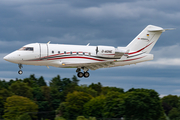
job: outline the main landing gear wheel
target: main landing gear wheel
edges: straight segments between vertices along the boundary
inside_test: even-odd
[[[88,72],[84,72],[84,77],[87,78],[88,78],[90,74]]]
[[[82,72],[78,72],[77,76],[80,78],[82,78],[84,74]]]
[[[81,68],[77,68],[76,73],[77,71],[77,76],[80,78],[84,77],[87,78],[90,76],[89,72],[87,72],[89,69],[85,67],[81,67]],[[81,71],[81,69],[85,72],[83,74]]]
[[[19,70],[18,73],[19,74],[21,75],[23,72],[22,70]]]

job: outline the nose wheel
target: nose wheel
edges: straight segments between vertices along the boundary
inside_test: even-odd
[[[77,68],[76,73],[77,71],[77,76],[80,78],[84,77],[87,78],[90,76],[89,72],[86,72],[90,69],[83,67],[81,68]],[[84,73],[80,71],[82,70],[80,69],[83,69]]]
[[[18,66],[20,70],[19,69],[18,74],[20,74],[20,75],[24,72],[20,69],[23,68],[22,64],[18,64]]]
[[[19,70],[18,73],[19,74],[21,75],[23,72],[22,70]]]

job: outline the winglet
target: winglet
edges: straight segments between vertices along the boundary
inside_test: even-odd
[[[46,44],[48,44],[52,41],[50,41]]]
[[[89,46],[91,44],[89,43],[85,46]]]

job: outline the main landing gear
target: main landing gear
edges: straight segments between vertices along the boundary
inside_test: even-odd
[[[87,78],[90,76],[89,72],[86,72],[90,69],[83,67],[79,68],[77,68],[76,73],[77,71],[77,76],[80,78],[84,77]],[[83,73],[82,71],[81,73],[81,69],[85,72]]]
[[[19,69],[18,74],[20,74],[20,75],[24,72],[20,69],[23,68],[22,64],[18,64],[20,71]]]

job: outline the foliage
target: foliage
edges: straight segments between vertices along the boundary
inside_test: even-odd
[[[26,83],[18,81],[17,81],[13,83],[12,83],[10,87],[9,86],[10,91],[14,93],[16,95],[26,97],[32,99],[33,97],[32,90]]]
[[[38,81],[36,77],[35,79],[35,75],[33,73],[32,76],[31,74],[29,78],[25,78],[23,81],[25,84],[26,82],[28,86],[32,88],[35,87],[37,87],[38,86],[37,81]]]
[[[105,97],[103,96],[99,96],[97,97],[91,99],[91,100],[84,104],[84,111],[83,112],[85,116],[96,116],[98,118],[102,118],[103,116],[102,117],[103,112]]]
[[[68,116],[65,116],[69,119],[75,119],[78,115],[82,115],[83,113],[83,105],[91,99],[93,98],[91,95],[87,94],[88,93],[73,91],[75,92],[71,93],[68,94],[64,105],[66,105],[63,107],[67,110],[64,112],[69,112],[64,114]]]
[[[150,119],[165,120],[167,113],[170,118],[176,118],[180,111],[180,97],[176,96],[170,95],[164,97],[160,100],[158,93],[153,90],[145,89],[136,89],[132,88],[126,92],[121,88],[113,87],[103,87],[99,81],[97,84],[93,83],[89,85],[78,85],[79,81],[75,75],[71,78],[62,78],[58,75],[50,80],[48,87],[43,77],[36,78],[35,75],[30,75],[28,78],[11,80],[10,81],[0,80],[0,114],[4,116],[4,119],[8,120],[22,119],[29,120],[28,114],[32,120],[36,119],[41,120],[50,119],[63,120],[67,119],[74,120],[79,116],[78,119],[96,120],[95,117],[100,118],[119,118],[123,116],[126,120],[131,119],[145,119],[152,120]],[[161,106],[161,102],[166,113],[164,114]],[[35,115],[32,113],[37,113],[37,118],[33,118]],[[56,111],[56,119],[55,116],[55,109]],[[3,119],[1,116],[0,119]]]
[[[27,114],[29,113],[25,113],[21,115],[18,117],[19,118],[15,120],[32,120],[30,116],[30,115]]]
[[[89,120],[87,119],[83,116],[78,116],[76,120]]]
[[[5,104],[5,109],[4,111],[5,113],[3,117],[10,120],[15,120],[15,118],[16,118],[23,114],[23,113],[32,112],[30,113],[34,112],[33,113],[38,111],[38,107],[34,102],[29,99],[25,97],[19,96],[13,95],[15,96],[8,97]],[[32,117],[36,117],[33,115],[32,113]]]
[[[94,97],[98,96],[97,95],[97,91],[95,91],[95,90],[91,88],[86,85],[79,85],[81,86],[76,86],[75,89],[77,91],[79,91],[87,93]]]
[[[153,90],[143,89],[131,89],[126,93],[125,102],[125,109],[124,114],[126,119],[140,119],[145,120],[143,119],[154,120],[158,120],[163,114],[162,106],[161,106],[159,97],[158,93]]]
[[[55,88],[51,88],[50,95],[51,96],[50,99],[52,108],[55,110],[59,107],[59,103],[60,104],[62,100],[62,96],[61,92],[60,92],[56,89]]]
[[[169,117],[171,119],[177,119],[178,118],[179,120],[180,116],[180,111],[176,108],[172,108],[169,112],[168,118]]]
[[[97,90],[97,95],[100,95],[102,90],[102,86],[100,82],[98,82],[98,84],[91,83],[93,84],[89,85],[89,88],[91,88],[95,90],[96,92]]]
[[[65,118],[61,117],[56,117],[55,120],[67,120]]]
[[[107,96],[106,96],[104,105],[103,116],[105,118],[121,118],[123,116],[124,112],[124,94],[117,92],[113,91],[109,91],[111,92],[108,92]]]
[[[169,96],[165,96],[161,99],[163,108],[164,108],[166,115],[168,115],[170,110],[173,108],[178,108],[179,104],[179,97],[176,95],[167,95]]]
[[[83,116],[79,116],[75,119],[78,120],[96,120],[96,118],[94,117],[89,117],[88,119]]]
[[[124,90],[121,88],[114,87],[110,87],[106,86],[107,87],[102,87],[102,94],[105,95],[109,92],[111,91],[115,91],[120,93],[124,93]]]
[[[54,77],[49,83],[49,84],[51,88],[55,88],[59,91],[62,91],[63,90],[63,86],[61,85],[63,85],[59,75],[56,76],[58,77]]]
[[[13,95],[13,93],[12,92],[7,90],[8,89],[3,88],[1,89],[0,90],[0,115],[1,115],[0,118],[1,120],[2,117],[1,116],[4,115],[4,104],[7,98]]]
[[[41,87],[42,86],[47,86],[47,85],[43,77],[41,76],[37,81],[37,85]]]

